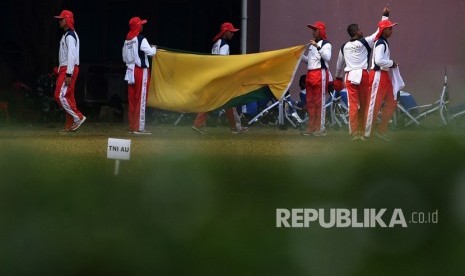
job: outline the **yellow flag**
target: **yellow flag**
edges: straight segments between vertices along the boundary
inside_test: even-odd
[[[281,98],[288,89],[291,83],[304,51],[305,45],[284,49],[254,54],[221,56],[222,55],[203,55],[175,52],[159,49],[153,59],[153,65],[148,100],[149,106],[167,110],[182,112],[203,112],[217,109],[238,98],[268,86],[275,98]]]

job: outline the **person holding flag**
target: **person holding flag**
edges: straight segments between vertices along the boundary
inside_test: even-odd
[[[156,46],[150,45],[145,37],[140,34],[143,30],[143,25],[147,23],[147,20],[143,20],[138,17],[134,17],[129,20],[129,28],[130,28],[123,46],[122,56],[127,68],[125,78],[128,83],[128,95],[129,109],[128,113],[129,127],[130,134],[143,135],[149,135],[152,133],[145,130],[146,117],[145,117],[147,98],[150,81],[149,61],[148,56],[153,56],[156,54],[157,50]]]
[[[332,46],[327,39],[326,30],[326,26],[324,22],[319,21],[312,24],[307,25],[307,27],[313,30],[313,40],[310,41],[309,51],[307,56],[303,55],[303,61],[307,63],[308,72],[306,78],[306,99],[309,121],[307,131],[300,133],[306,136],[310,135],[317,136],[326,136],[325,127],[325,99],[330,79],[329,64],[331,57]]]
[[[213,39],[214,44],[211,53],[214,55],[230,55],[230,48],[228,43],[233,37],[235,32],[239,31],[239,29],[235,28],[232,23],[226,22],[221,25],[220,31]],[[231,133],[235,134],[239,134],[248,131],[248,127],[242,127],[241,124],[240,118],[237,112],[236,108],[227,108],[225,112],[231,128]],[[192,127],[193,130],[201,134],[206,134],[205,126],[208,116],[208,112],[202,112],[197,114]]]

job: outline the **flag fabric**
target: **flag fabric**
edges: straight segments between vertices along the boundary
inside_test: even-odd
[[[279,100],[289,88],[306,46],[302,45],[289,48],[253,54],[224,56],[218,55],[205,55],[177,52],[159,49],[153,59],[150,87],[148,98],[148,106],[161,109],[182,112],[205,112],[228,106],[232,106],[244,103],[262,95],[268,91]]]

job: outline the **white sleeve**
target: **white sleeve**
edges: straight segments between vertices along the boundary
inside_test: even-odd
[[[379,28],[377,28],[376,32],[371,35],[367,37],[365,37],[365,39],[372,49],[374,46],[375,40],[377,35],[379,31]],[[386,20],[387,20],[390,18],[386,16],[382,16],[381,21]]]
[[[146,38],[144,38],[141,43],[140,47],[141,51],[143,51],[146,55],[150,56],[154,56],[155,55],[157,50],[156,47],[154,47],[150,46]]]
[[[375,47],[374,54],[373,56],[375,65],[376,65],[382,68],[388,68],[392,66],[393,65],[393,61],[388,58],[385,53],[387,49],[385,47],[387,46],[384,44],[379,44],[379,45]]]
[[[344,57],[342,53],[342,49],[341,51],[340,49],[336,66],[336,70],[335,77],[338,78],[342,78],[344,73],[345,62]]]
[[[308,64],[308,55],[303,54],[302,57],[302,62],[306,62],[304,63]]]
[[[122,49],[122,54],[123,62],[127,64],[129,63],[127,55],[126,43],[124,43]]]
[[[220,48],[219,55],[229,55],[230,51],[229,49],[229,45],[227,44],[224,45]]]
[[[371,48],[375,47],[374,46],[375,40],[378,33],[379,29],[377,29],[376,32],[371,35],[367,37],[365,37],[365,39]]]
[[[311,45],[308,49],[308,53],[307,55],[303,54],[302,57],[302,61],[306,63],[307,64],[308,64],[310,52],[312,50],[310,49]]]
[[[125,44],[124,42],[122,49],[122,58],[124,63],[128,63],[127,62],[126,56],[125,51],[126,53],[125,48]]]
[[[72,75],[74,71],[74,66],[76,65],[77,57],[78,56],[76,44],[77,42],[75,38],[71,35],[67,35],[66,38],[66,44],[68,49],[67,64],[67,69],[66,74],[68,74]]]

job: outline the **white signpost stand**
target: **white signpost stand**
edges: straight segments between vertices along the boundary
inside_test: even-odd
[[[130,160],[131,140],[108,138],[107,154],[107,158],[110,159],[114,159],[116,160],[115,165],[115,169],[114,174],[117,175],[119,174],[120,160]]]

